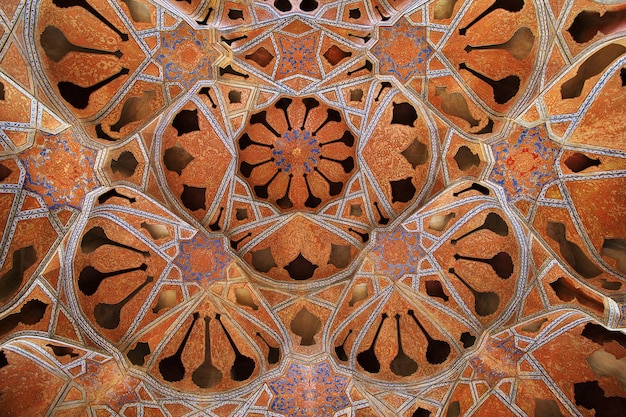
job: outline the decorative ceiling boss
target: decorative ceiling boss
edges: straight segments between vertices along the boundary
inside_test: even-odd
[[[619,416],[626,405],[626,275],[626,149],[624,116],[626,73],[626,5],[607,0],[227,0],[3,0],[0,13],[0,414],[8,416],[182,416],[299,417]]]

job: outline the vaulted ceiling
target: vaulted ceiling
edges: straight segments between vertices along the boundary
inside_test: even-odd
[[[619,416],[626,404],[626,243],[626,93],[626,7],[610,1],[570,0],[348,0],[1,0],[0,21],[0,414],[8,416],[532,416]]]

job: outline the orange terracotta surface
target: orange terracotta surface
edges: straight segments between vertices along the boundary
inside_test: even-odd
[[[275,0],[8,0],[0,7],[0,416],[170,416],[302,417],[621,416],[626,406],[626,122],[626,7],[611,1],[567,0]]]

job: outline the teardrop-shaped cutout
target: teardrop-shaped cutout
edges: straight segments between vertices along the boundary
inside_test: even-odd
[[[393,115],[392,119],[391,124],[400,124],[412,127],[414,127],[414,123],[418,117],[416,110],[411,104],[407,102],[399,103],[393,103]]]
[[[299,280],[306,280],[312,277],[315,271],[318,267],[303,256],[301,252],[299,255],[286,266],[284,268],[289,274],[292,279]]]
[[[426,292],[430,297],[436,297],[441,298],[444,302],[449,300],[449,297],[445,293],[443,289],[442,284],[437,280],[428,280],[425,282]]]
[[[251,293],[245,288],[236,288],[235,291],[236,302],[240,305],[245,306],[252,308],[255,312],[259,307],[255,303]]]
[[[195,131],[199,131],[198,110],[197,109],[193,110],[182,110],[175,116],[173,120],[172,125],[177,131],[178,136]]]
[[[415,138],[409,146],[403,151],[401,153],[404,157],[411,165],[414,170],[418,165],[421,165],[427,162],[429,156],[428,147]]]
[[[415,195],[417,191],[415,187],[412,182],[413,177],[409,177],[401,180],[389,181],[392,191],[392,203],[396,202],[400,202],[405,203],[410,201]]]
[[[352,56],[352,52],[346,52],[341,49],[335,45],[332,45],[323,55],[325,59],[329,62],[330,65],[335,66],[345,58]]]
[[[193,159],[196,159],[192,155],[187,152],[184,148],[178,144],[175,146],[167,149],[164,153],[163,158],[164,164],[167,170],[175,172],[180,176],[182,172]]]
[[[205,201],[206,197],[206,188],[202,187],[196,187],[183,184],[184,189],[181,195],[181,200],[184,206],[193,211],[196,211],[202,209],[206,209]]]
[[[481,161],[479,155],[472,152],[471,149],[466,146],[461,146],[457,151],[454,157],[454,161],[455,160],[459,169],[464,172],[469,170],[474,166],[478,167]]]
[[[136,169],[139,163],[131,151],[124,151],[119,155],[117,159],[112,159],[110,163],[110,167],[112,172],[121,174],[123,177],[128,178],[134,175]]]
[[[290,328],[292,332],[301,337],[300,346],[309,346],[317,344],[314,337],[321,329],[322,323],[319,318],[310,312],[306,307],[302,307],[290,323]]]
[[[268,247],[257,251],[251,251],[252,259],[251,261],[252,265],[257,271],[265,273],[277,266],[271,252],[271,248]]]
[[[264,68],[268,66],[274,58],[274,55],[270,53],[267,49],[261,46],[252,53],[245,56],[245,59],[254,61],[255,63]]]
[[[350,262],[351,258],[350,249],[350,245],[339,245],[331,244],[331,252],[328,264],[332,264],[338,268],[345,268]]]
[[[151,351],[148,343],[144,342],[138,342],[133,349],[128,352],[127,355],[128,358],[133,365],[142,366],[144,365],[146,356],[151,353]]]

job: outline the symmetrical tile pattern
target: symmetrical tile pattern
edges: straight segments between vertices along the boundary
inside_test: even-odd
[[[626,405],[624,370],[626,315],[626,152],[623,110],[626,100],[626,8],[614,2],[514,0],[228,0],[6,0],[0,6],[0,415],[14,416],[480,416],[619,416]]]

